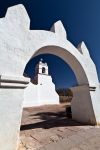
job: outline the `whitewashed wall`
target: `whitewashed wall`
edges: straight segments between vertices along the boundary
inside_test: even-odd
[[[18,5],[8,9],[5,17],[0,19],[0,117],[0,132],[0,146],[2,150],[17,150],[18,137],[20,125],[22,106],[23,96],[24,96],[23,92],[29,81],[22,77],[26,65],[31,58],[40,54],[47,53],[53,54],[58,56],[62,59],[69,64],[76,76],[79,85],[87,85],[89,90],[92,87],[96,87],[95,91],[88,91],[90,96],[90,103],[92,103],[91,107],[88,108],[92,110],[92,120],[95,120],[95,122],[91,122],[89,123],[100,124],[100,90],[98,78],[96,68],[89,54],[89,52],[84,42],[81,43],[77,48],[71,43],[67,39],[67,35],[65,30],[61,21],[56,22],[50,31],[36,30],[30,30],[30,20],[26,11],[23,5]],[[80,99],[80,103],[74,103],[73,107],[78,107],[80,106],[84,107],[85,103],[81,103]],[[86,94],[83,89],[82,94]],[[81,94],[79,98],[81,99]],[[83,121],[79,119],[78,121]],[[16,116],[15,114],[16,111]],[[89,114],[84,114],[87,115]]]
[[[52,83],[52,79],[51,76],[38,74],[38,83],[39,84],[35,85],[34,84],[30,82],[28,86],[25,90],[24,95],[23,107],[27,107],[38,106],[42,105],[55,104],[59,104],[59,97],[55,90],[55,86],[53,82]]]

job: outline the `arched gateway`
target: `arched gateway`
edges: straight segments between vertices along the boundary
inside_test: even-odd
[[[22,110],[22,104],[24,97],[24,88],[29,84],[29,79],[23,76],[24,69],[29,60],[36,56],[40,54],[52,54],[58,56],[70,65],[76,76],[78,83],[78,87],[72,88],[73,93],[74,97],[71,104],[72,110],[72,119],[85,123],[94,124],[100,124],[100,90],[98,78],[96,69],[95,65],[90,57],[89,52],[84,42],[82,42],[76,49],[67,39],[66,32],[61,22],[61,21],[56,22],[51,29],[51,31],[33,30],[29,30],[30,21],[26,11],[23,5],[19,5],[9,8],[5,17],[0,19],[0,146],[2,150],[6,149],[11,150],[17,149],[20,125]]]

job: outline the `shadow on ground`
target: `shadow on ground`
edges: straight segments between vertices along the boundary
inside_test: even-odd
[[[30,115],[31,119],[34,119],[34,116],[36,116],[40,119],[39,122],[29,124],[25,124],[21,126],[21,130],[29,130],[39,128],[47,129],[52,128],[58,127],[73,126],[82,126],[83,124],[77,122],[72,120],[72,119],[66,117],[66,115],[65,111],[62,111],[58,112],[54,113],[56,112],[42,112],[34,114],[32,114]],[[84,125],[86,125],[85,123]]]

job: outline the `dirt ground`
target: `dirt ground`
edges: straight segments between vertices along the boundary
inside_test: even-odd
[[[19,150],[33,150],[40,149],[52,143],[56,143],[64,139],[69,138],[72,136],[73,136],[80,132],[86,132],[86,130],[93,128],[95,128],[94,127],[86,125],[83,125],[79,123],[67,118],[65,112],[66,104],[62,104],[58,105],[54,105],[44,106],[39,107],[25,108],[23,111],[21,127],[20,138],[20,143]]]

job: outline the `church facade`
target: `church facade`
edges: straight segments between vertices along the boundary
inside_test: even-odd
[[[36,66],[35,71],[35,75],[34,79],[30,82],[27,88],[25,89],[24,94],[24,98],[23,107],[30,107],[43,105],[54,104],[59,104],[59,97],[55,90],[55,86],[53,82],[52,83],[52,78],[49,74],[49,71],[47,63],[43,63],[43,62],[42,58]]]

